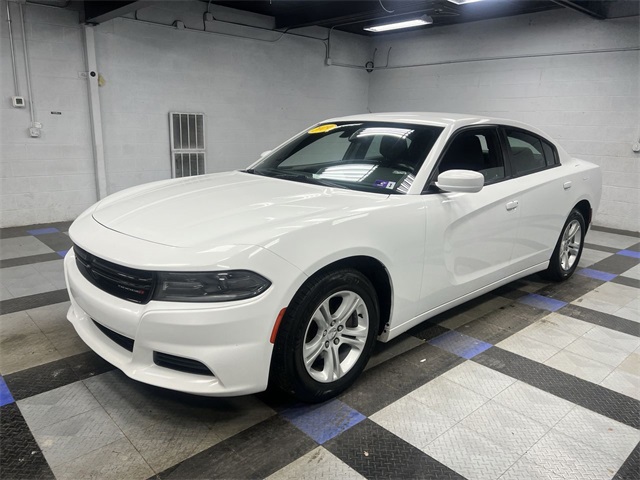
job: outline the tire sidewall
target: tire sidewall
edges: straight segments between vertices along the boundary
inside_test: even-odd
[[[312,401],[320,401],[324,399],[333,397],[350,386],[363,371],[375,343],[379,322],[379,309],[375,290],[366,277],[354,270],[340,270],[328,274],[312,287],[311,291],[295,306],[291,316],[288,320],[292,322],[292,333],[287,350],[293,354],[289,356],[288,366],[293,377],[291,384],[296,395],[300,398]],[[330,296],[338,292],[348,290],[360,295],[367,308],[369,317],[369,329],[365,345],[358,359],[351,369],[341,378],[333,382],[324,383],[314,380],[307,371],[303,359],[303,348],[306,331],[312,316],[323,301]]]
[[[570,277],[576,270],[581,257],[584,245],[584,240],[586,233],[586,223],[583,216],[579,211],[574,209],[570,214],[564,224],[552,257],[549,272],[556,280],[564,280]],[[572,267],[568,270],[564,270],[561,266],[560,255],[561,245],[565,232],[569,225],[573,220],[577,220],[579,222],[581,229],[580,247],[575,261]]]

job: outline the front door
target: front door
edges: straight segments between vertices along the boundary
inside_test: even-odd
[[[421,299],[421,311],[425,313],[512,274],[511,261],[518,227],[519,209],[518,195],[513,190],[499,140],[498,131],[496,127],[472,127],[458,132],[450,142],[432,178],[445,170],[460,169],[477,171],[485,175],[485,187],[478,193],[464,193],[428,192],[423,195],[426,208],[426,242]]]

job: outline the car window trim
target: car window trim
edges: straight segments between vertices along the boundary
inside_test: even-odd
[[[500,183],[511,178],[511,164],[507,160],[507,156],[504,143],[501,137],[501,125],[497,124],[483,124],[481,125],[472,125],[464,126],[454,131],[442,150],[431,171],[421,194],[427,194],[442,193],[438,188],[434,189],[437,178],[434,178],[434,174],[437,170],[453,141],[457,138],[459,134],[472,130],[494,130],[498,139],[499,156],[501,156],[503,160],[506,175],[502,178],[487,182],[484,184],[483,188]]]
[[[510,166],[511,178],[519,178],[561,166],[557,149],[554,143],[535,133],[525,129],[508,125],[500,125],[499,129],[503,138],[503,145],[504,155]],[[514,165],[512,161],[511,148],[508,139],[507,130],[513,130],[522,132],[535,138],[542,142],[546,143],[552,148],[554,156],[554,162],[551,166],[546,164],[546,156],[544,153],[544,147],[542,153],[545,160],[545,164],[543,167],[517,174],[516,175]]]

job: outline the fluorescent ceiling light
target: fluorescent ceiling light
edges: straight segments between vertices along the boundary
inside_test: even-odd
[[[470,3],[475,3],[483,0],[448,0],[448,1],[457,5],[462,5]]]
[[[433,19],[425,14],[418,18],[409,20],[385,24],[365,27],[363,30],[373,32],[383,32],[392,30],[401,29],[419,26],[424,25],[428,25],[433,23]]]

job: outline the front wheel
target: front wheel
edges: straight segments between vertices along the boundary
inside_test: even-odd
[[[361,373],[370,357],[377,333],[379,322],[379,309],[375,289],[367,278],[355,269],[340,269],[311,280],[300,289],[289,306],[279,330],[274,348],[271,370],[271,379],[278,387],[304,401],[311,402],[321,402],[337,395],[351,385]]]
[[[574,209],[571,212],[564,226],[551,258],[549,266],[545,272],[545,276],[550,279],[556,281],[566,280],[573,274],[577,267],[580,259],[584,244],[584,239],[586,232],[586,224],[583,216],[578,210]]]

